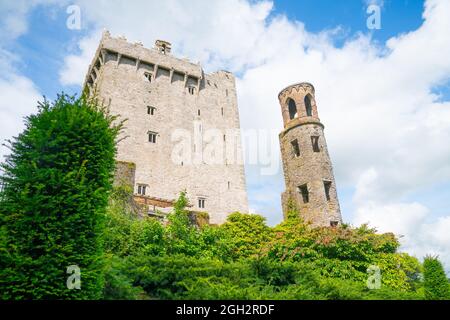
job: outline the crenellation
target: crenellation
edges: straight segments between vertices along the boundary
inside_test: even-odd
[[[146,48],[142,46],[137,46],[122,39],[113,38],[108,36],[102,38],[101,43],[102,47],[110,51],[116,52],[144,61],[150,62],[169,69],[172,67],[176,70],[184,73],[185,72],[197,78],[201,78],[201,66],[188,61],[177,58],[169,54],[162,54],[159,50],[152,48]]]

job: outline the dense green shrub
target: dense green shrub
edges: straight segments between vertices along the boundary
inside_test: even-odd
[[[156,256],[146,256],[141,255],[134,257],[129,257],[126,263],[127,267],[124,271],[137,287],[144,289],[149,297],[155,299],[278,299],[419,299],[420,295],[416,291],[404,292],[384,287],[378,290],[369,290],[364,283],[358,281],[323,277],[311,264],[300,262],[280,262],[265,258],[247,258],[232,262],[225,262],[217,259],[188,257],[184,255]]]
[[[132,209],[129,205],[129,195],[132,191],[123,186],[120,186],[115,188],[111,195],[105,222],[105,231],[103,235],[104,245],[104,249],[106,253],[124,257],[141,253],[156,255],[166,251],[164,229],[161,223],[155,219],[139,217]]]
[[[348,226],[342,226],[334,228],[321,227],[313,228],[306,224],[299,217],[292,217],[274,228],[274,236],[271,241],[267,243],[263,251],[268,257],[281,261],[308,261],[315,266],[322,276],[358,281],[362,283],[367,279],[367,269],[373,265],[378,266],[382,274],[382,284],[397,290],[412,290],[417,287],[418,275],[421,271],[418,260],[405,254],[396,253],[399,246],[398,241],[392,233],[380,234],[364,225],[358,228],[352,228]]]
[[[125,260],[117,256],[110,255],[106,260],[104,273],[105,279],[105,285],[103,291],[103,298],[107,300],[130,300],[145,299],[148,297],[141,287],[133,285],[132,279],[128,274],[128,266]]]
[[[198,254],[199,250],[200,234],[195,226],[190,222],[189,213],[185,208],[188,204],[188,200],[185,192],[181,192],[179,197],[174,206],[174,210],[168,217],[168,224],[165,235],[166,239],[165,242],[168,254],[185,254],[189,256],[194,256]]]
[[[449,283],[442,265],[437,257],[427,256],[424,260],[423,266],[424,270],[424,286],[425,298],[429,300],[439,300],[450,299],[450,290]]]
[[[5,185],[1,198],[0,212],[1,244],[0,296],[4,299],[100,299],[103,288],[101,257],[102,253],[100,235],[102,234],[104,215],[112,183],[116,148],[115,141],[122,124],[113,125],[115,118],[109,115],[93,101],[60,95],[53,104],[46,101],[39,104],[38,114],[26,117],[26,130],[10,143],[11,154],[1,166],[4,173],[3,181]],[[67,268],[72,265],[77,265],[81,270],[81,289],[67,289],[66,282],[68,277]]]
[[[244,214],[237,212],[228,215],[226,223],[220,226],[220,227],[224,232],[226,238],[232,249],[230,253],[232,258],[248,257],[258,253],[262,247],[262,245],[271,239],[272,231],[265,223],[265,218],[259,215],[253,214]]]

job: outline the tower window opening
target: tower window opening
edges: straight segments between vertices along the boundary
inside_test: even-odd
[[[154,115],[156,110],[156,108],[151,106],[147,106],[147,114],[152,115]]]
[[[152,73],[148,72],[144,72],[144,76],[147,80],[147,81],[151,83],[152,81]]]
[[[319,141],[319,136],[311,136],[312,147],[314,152],[320,152]]]
[[[294,100],[290,99],[288,101],[289,116],[291,120],[298,116],[297,112],[297,108],[295,103]]]
[[[228,190],[229,190],[231,185],[230,181],[228,181]]]
[[[299,157],[300,155],[300,149],[299,144],[297,139],[294,139],[296,140],[291,141],[292,149],[295,157]]]
[[[204,207],[205,209],[205,205],[206,199],[204,198],[198,198],[198,207],[203,209]]]
[[[221,115],[224,116],[224,109],[222,106],[221,111]]]
[[[202,115],[201,114],[201,112],[199,108],[197,114],[198,112],[198,116]]]
[[[330,226],[333,227],[337,227],[339,223],[338,221],[330,221]]]
[[[195,87],[193,86],[189,86],[188,88],[188,92],[192,95],[194,95],[195,91]]]
[[[306,110],[306,115],[308,116],[312,116],[312,108],[311,101],[311,97],[309,94],[305,96],[304,101],[305,106]]]
[[[305,184],[298,187],[298,190],[302,197],[303,203],[308,203],[309,201],[309,193],[308,189],[307,184]]]
[[[330,201],[330,194],[331,186],[332,182],[330,181],[324,181],[324,186],[326,198],[327,201]]]
[[[146,185],[142,184],[138,184],[137,194],[138,193],[140,195],[145,195],[146,193]]]
[[[150,143],[156,143],[156,141],[157,133],[155,132],[148,132],[148,139]]]

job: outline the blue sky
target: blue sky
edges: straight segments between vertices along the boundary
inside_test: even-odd
[[[304,22],[308,30],[312,32],[319,32],[325,29],[332,29],[340,26],[348,31],[350,36],[356,32],[367,33],[366,22],[368,16],[366,12],[368,1],[364,0],[337,1],[329,0],[309,0],[297,1],[282,0],[275,1],[274,14],[281,13],[286,14],[290,19],[297,20]],[[391,37],[401,33],[417,29],[422,24],[422,16],[424,1],[418,0],[385,0],[380,7],[382,12],[382,28],[373,32],[374,39],[384,42]]]
[[[157,37],[171,41],[176,55],[188,56],[194,61],[200,61],[206,70],[227,69],[236,73],[241,122],[243,129],[260,128],[280,130],[282,123],[276,96],[279,90],[293,82],[308,81],[316,86],[319,115],[325,125],[325,134],[334,166],[340,202],[344,220],[356,224],[367,222],[383,231],[392,231],[405,235],[404,249],[420,256],[427,252],[441,254],[450,265],[449,241],[450,215],[448,207],[450,196],[450,147],[443,142],[450,138],[450,69],[449,10],[447,1],[389,0],[379,1],[357,0],[279,0],[272,2],[238,0],[206,2],[201,0],[192,1],[188,7],[183,1],[144,1],[130,5],[122,1],[89,1],[19,0],[0,3],[0,92],[5,99],[0,105],[2,128],[0,139],[6,139],[20,131],[20,118],[34,110],[33,101],[44,95],[52,100],[58,92],[77,93],[103,28],[107,28],[116,36],[122,34],[133,41],[139,40],[150,47]],[[281,222],[280,194],[284,188],[281,168],[273,175],[261,175],[261,165],[245,166],[250,206],[253,210],[266,216],[270,224]],[[368,30],[366,22],[368,15],[366,9],[370,3],[379,4],[381,11],[381,30]],[[81,8],[81,30],[67,29],[67,6],[75,4]],[[22,99],[18,106],[9,104],[18,94]]]

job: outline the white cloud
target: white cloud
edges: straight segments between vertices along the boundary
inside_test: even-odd
[[[0,3],[0,15],[1,13],[0,26],[2,31],[0,35],[0,40],[14,39],[19,36],[25,33],[28,27],[27,22],[26,16],[31,8],[32,4],[25,1],[17,1],[7,0]]]
[[[360,225],[366,222],[375,227],[381,232],[392,232],[400,236],[410,236],[414,234],[420,226],[424,219],[429,213],[428,209],[419,203],[405,203],[385,204],[381,204],[370,201],[367,201],[367,203],[359,207],[353,221],[356,225]]]
[[[28,16],[32,9],[39,5],[57,4],[62,5],[62,1],[58,0],[2,0],[0,3],[0,31],[0,43],[14,40],[28,31]]]
[[[164,39],[172,42],[174,54],[187,56],[194,62],[201,61],[206,69],[213,70],[226,67],[233,71],[241,70],[245,65],[260,63],[265,59],[265,55],[261,55],[258,60],[253,52],[259,45],[258,40],[260,36],[265,34],[265,20],[273,5],[269,2],[260,2],[252,4],[242,0],[216,1],[195,0],[191,1],[148,1],[142,0],[131,3],[120,1],[90,1],[80,0],[75,2],[81,7],[81,18],[84,25],[93,25],[95,30],[92,35],[80,41],[81,55],[72,55],[66,59],[65,66],[61,75],[62,83],[76,83],[81,84],[84,78],[82,72],[86,72],[94,51],[98,44],[94,39],[101,29],[106,28],[116,35],[124,35],[131,41],[142,41],[145,46],[152,47],[156,39]],[[76,69],[80,66],[81,70]]]
[[[3,51],[3,55],[0,55],[0,143],[0,162],[6,154],[9,154],[9,149],[4,146],[5,140],[10,139],[14,136],[18,135],[24,128],[23,118],[31,113],[36,111],[37,102],[41,97],[37,89],[31,80],[15,72],[10,66],[12,60],[14,60],[14,56]]]
[[[81,39],[78,44],[78,47],[82,55],[73,54],[68,56],[64,58],[64,67],[60,70],[59,79],[62,85],[81,85],[86,75],[89,64],[92,60],[101,37],[101,32],[94,32],[91,36]]]
[[[24,117],[36,111],[37,101],[42,97],[33,82],[28,78],[19,73],[14,66],[22,61],[19,57],[6,49],[16,39],[27,32],[28,28],[28,21],[27,17],[32,8],[39,4],[49,3],[54,0],[35,0],[31,1],[19,0],[5,0],[0,3],[0,29],[2,30],[0,34],[0,137],[0,162],[3,161],[5,155],[9,154],[9,149],[3,145],[6,140],[10,140],[13,136],[17,136],[24,128]]]
[[[400,237],[401,249],[415,256],[420,259],[427,255],[438,255],[441,260],[449,271],[450,269],[450,215],[436,219],[432,218],[428,209],[424,206],[418,203],[395,203],[391,204],[379,203],[369,202],[359,207],[353,220],[354,224],[359,225],[363,223],[367,223],[381,232],[393,232]]]

